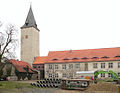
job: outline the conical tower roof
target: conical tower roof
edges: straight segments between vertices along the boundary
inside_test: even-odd
[[[32,27],[37,28],[35,29],[39,30],[37,27],[37,26],[33,13],[31,6],[30,7],[26,20],[25,23],[21,28],[25,28]]]

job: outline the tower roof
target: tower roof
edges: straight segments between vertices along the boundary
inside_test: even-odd
[[[32,27],[37,28],[35,29],[39,30],[37,27],[37,26],[33,13],[31,6],[30,7],[26,20],[25,23],[21,28],[25,28]]]

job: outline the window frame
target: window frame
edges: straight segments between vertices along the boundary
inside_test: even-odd
[[[55,69],[58,69],[58,64],[55,64]]]
[[[52,78],[53,76],[50,72],[48,75],[49,78]]]
[[[101,73],[101,77],[105,77],[105,73]]]
[[[108,77],[113,77],[113,74],[109,73],[108,72]]]
[[[93,68],[98,68],[98,63],[93,63]]]
[[[101,63],[101,68],[105,68],[105,63]]]
[[[69,64],[69,69],[73,69],[73,64]]]
[[[120,62],[118,62],[118,68],[120,68]]]
[[[69,73],[69,78],[73,78],[73,73]]]
[[[49,63],[49,67],[47,68],[52,69],[53,68],[51,63],[50,65]]]
[[[113,68],[113,63],[111,62],[109,63],[108,64],[108,68]]]
[[[118,72],[118,77],[120,77],[120,72]]]
[[[62,69],[66,69],[66,64],[62,64]]]
[[[55,73],[54,77],[56,78],[60,78],[59,77],[58,73]]]
[[[76,65],[75,63],[75,68],[78,69],[80,68],[80,64],[78,62]]]
[[[67,77],[66,73],[63,73],[62,76],[62,78],[66,78]]]

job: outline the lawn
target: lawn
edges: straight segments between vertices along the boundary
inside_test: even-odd
[[[34,88],[29,84],[31,83],[25,83],[21,82],[23,83],[11,81],[0,81],[0,89],[9,89],[22,88]]]

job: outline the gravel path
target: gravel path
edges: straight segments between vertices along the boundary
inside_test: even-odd
[[[89,91],[84,91],[70,90],[65,90],[50,88],[43,89],[35,88],[26,88],[28,89],[25,88],[23,89],[19,89],[5,90],[0,90],[0,93],[116,93],[118,92],[104,91],[90,91],[88,92]]]
[[[50,89],[46,89],[32,88],[25,88],[21,89],[17,89],[5,90],[1,90],[0,88],[0,93],[56,93],[54,92],[58,89],[54,89],[50,88],[52,89],[48,88]]]

